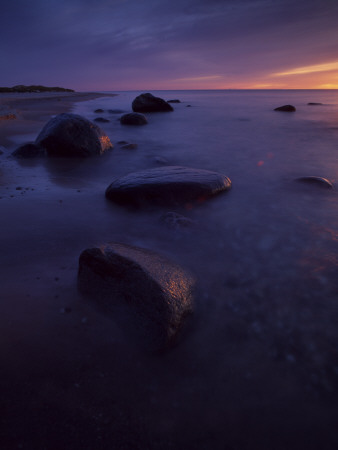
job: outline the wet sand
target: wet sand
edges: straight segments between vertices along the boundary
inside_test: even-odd
[[[0,448],[6,450],[18,449],[161,450],[213,449],[218,450],[318,450],[337,449],[336,329],[332,325],[332,316],[336,310],[336,285],[310,279],[305,269],[303,276],[297,261],[298,254],[313,238],[305,224],[295,227],[292,218],[255,204],[244,217],[242,210],[236,210],[236,192],[225,204],[233,213],[224,224],[221,216],[217,224],[226,229],[227,239],[216,247],[217,228],[205,218],[206,230],[181,233],[158,227],[159,212],[133,214],[105,202],[102,187],[107,185],[104,159],[93,166],[90,162],[17,162],[6,158],[21,140],[25,142],[27,135],[34,137],[51,115],[70,110],[74,101],[97,99],[101,94],[58,95],[47,98],[12,98],[2,101],[18,115],[18,119],[0,122],[0,142],[6,149],[0,159],[1,254],[0,375]],[[196,295],[196,311],[177,347],[160,356],[147,353],[116,322],[107,318],[79,295],[76,284],[78,259],[82,249],[113,240],[151,248],[188,265],[199,279]],[[254,248],[255,234],[249,214],[258,208],[262,223],[266,222],[263,246],[252,255],[248,250]],[[283,227],[282,236],[291,236],[287,246],[271,247],[266,237],[278,235],[274,222],[269,226],[269,215],[279,217]],[[196,216],[214,217],[224,206],[222,198],[200,208]],[[138,155],[116,151],[113,157],[132,163]],[[89,176],[94,170],[99,174],[98,180]],[[326,298],[326,308],[321,308],[322,298]]]

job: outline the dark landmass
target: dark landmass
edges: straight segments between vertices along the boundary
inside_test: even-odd
[[[9,87],[0,87],[0,93],[9,93],[11,92],[16,93],[37,92],[76,92],[73,90],[60,87],[48,87],[40,85],[32,85],[28,86],[22,85],[15,85],[17,86]]]

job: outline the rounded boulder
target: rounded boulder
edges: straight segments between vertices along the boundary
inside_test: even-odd
[[[140,113],[128,113],[121,116],[120,121],[122,125],[135,125],[137,126],[142,125],[146,125],[148,122],[146,116]]]
[[[136,333],[144,339],[146,344],[153,349],[162,349],[175,341],[187,315],[193,311],[193,288],[195,281],[191,274],[166,258],[150,250],[119,243],[106,243],[98,248],[85,249],[79,257],[78,286],[81,293],[92,300],[106,315],[112,317],[132,334]]]
[[[135,98],[132,104],[132,108],[134,112],[138,112],[142,113],[147,112],[157,112],[174,111],[171,105],[163,99],[158,97],[153,96],[151,93],[143,93]]]
[[[111,149],[113,146],[109,138],[100,127],[79,115],[67,113],[63,113],[51,119],[44,127],[36,139],[35,144],[44,148],[49,156],[76,157],[83,157],[101,155],[107,150]]]

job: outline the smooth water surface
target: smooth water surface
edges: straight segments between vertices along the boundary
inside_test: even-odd
[[[100,124],[115,145],[113,151],[99,160],[78,161],[48,160],[44,162],[22,163],[1,157],[0,204],[6,213],[1,217],[2,313],[3,336],[0,348],[8,362],[3,371],[5,406],[9,412],[7,439],[14,445],[39,445],[50,450],[50,435],[65,448],[216,449],[321,449],[337,449],[338,321],[337,257],[338,243],[338,91],[153,91],[154,95],[167,99],[180,99],[173,112],[147,114],[148,125],[139,127],[123,126],[119,121],[120,113],[108,113],[109,109],[131,112],[131,102],[139,92],[120,92],[115,98],[103,98],[76,104],[73,111],[92,120],[100,115],[111,122]],[[81,299],[76,288],[78,254],[84,249],[111,240],[152,249],[188,268],[197,278],[195,312],[179,345],[164,355],[145,355],[120,327]],[[169,210],[132,211],[105,201],[104,191],[114,178],[138,170],[167,165],[179,165],[221,172],[232,179],[232,190],[195,207],[187,206],[174,210],[196,222],[192,227],[172,230],[161,223],[160,216]],[[321,176],[333,181],[334,189],[294,181],[303,176]],[[273,108],[289,103],[297,107],[296,113],[275,112]],[[30,429],[39,422],[49,431],[37,437]],[[137,150],[123,149],[119,141],[137,144]],[[13,150],[19,142],[13,135]],[[99,107],[106,112],[93,113]],[[323,103],[310,106],[308,102]]]

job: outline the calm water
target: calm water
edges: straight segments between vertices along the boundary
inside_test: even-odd
[[[108,108],[131,112],[131,102],[139,92],[119,92],[115,98],[104,98],[77,104],[73,111],[90,119],[101,116],[111,120],[101,125],[114,143],[114,150],[100,161],[30,163],[24,164],[2,158],[1,204],[7,213],[1,219],[1,234],[4,302],[2,316],[5,338],[1,346],[20,385],[21,377],[37,380],[31,394],[23,393],[29,405],[46,403],[60,412],[37,415],[45,427],[81,410],[79,421],[71,430],[76,441],[83,432],[90,448],[109,449],[116,437],[121,448],[180,449],[300,449],[337,449],[338,351],[338,291],[337,286],[338,252],[338,91],[158,91],[152,93],[163,98],[181,100],[170,113],[148,114],[148,125],[143,127],[122,126],[118,120],[120,114],[109,113]],[[76,289],[77,260],[81,250],[110,240],[128,243],[158,251],[191,270],[198,278],[195,313],[179,346],[160,358],[142,354],[118,326],[83,302]],[[160,217],[167,209],[133,212],[109,203],[104,199],[104,191],[115,177],[134,171],[164,165],[178,165],[219,171],[232,179],[233,189],[193,209],[176,211],[195,221],[195,226],[182,230],[172,230],[160,223]],[[296,182],[295,178],[309,175],[329,178],[336,187],[331,190]],[[294,113],[274,112],[274,107],[292,103],[298,110]],[[123,150],[117,142],[122,140],[137,144],[136,150]],[[14,137],[13,148],[20,142],[36,136]],[[71,314],[59,314],[63,307],[71,307]],[[13,414],[25,421],[13,405]],[[101,114],[93,113],[98,107],[106,111]],[[309,106],[307,102],[319,102],[323,105]],[[17,185],[27,192],[16,191]]]

